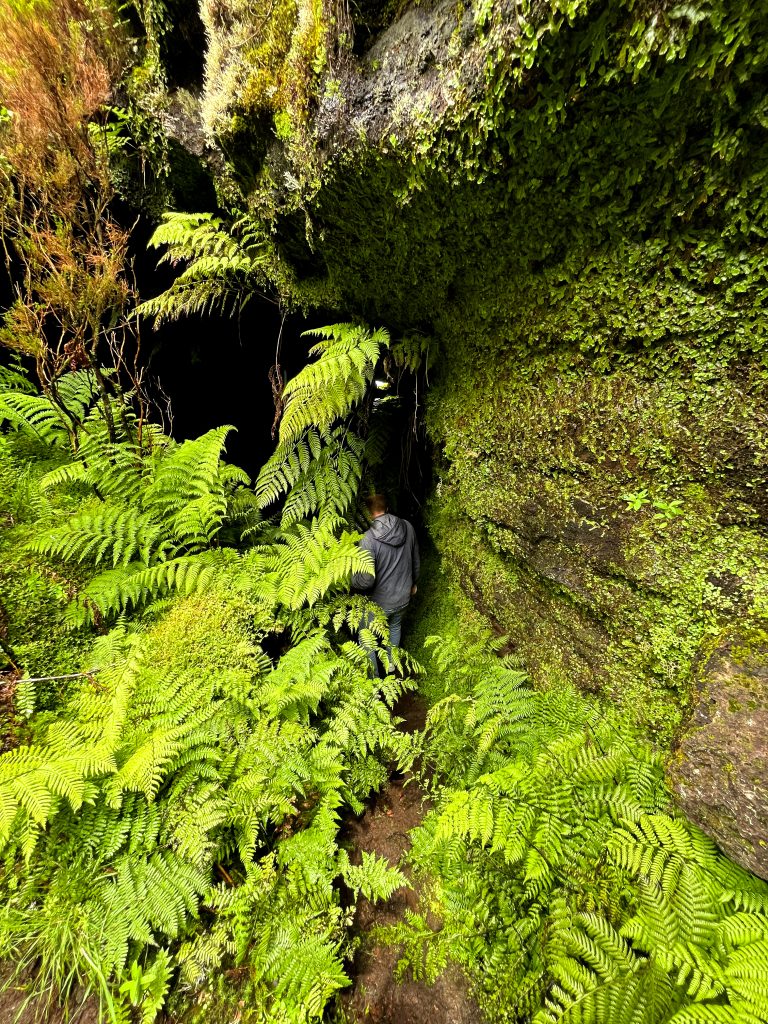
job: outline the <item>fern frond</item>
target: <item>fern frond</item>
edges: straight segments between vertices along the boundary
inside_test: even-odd
[[[160,295],[144,302],[137,308],[138,314],[154,318],[156,326],[165,321],[187,314],[242,307],[248,299],[255,284],[263,278],[262,269],[268,257],[269,248],[265,240],[246,217],[227,227],[220,219],[210,214],[167,213],[150,240],[150,247],[167,247],[160,261],[175,265],[183,262],[188,265],[168,289]]]
[[[286,385],[284,392],[284,408],[279,437],[282,444],[294,443],[311,425],[322,431],[329,428],[335,420],[345,417],[363,396],[373,374],[381,349],[389,345],[389,335],[382,329],[372,332],[363,327],[352,324],[340,324],[308,332],[309,336],[322,337],[322,341],[311,349],[311,355],[320,355],[316,362],[308,365]]]
[[[164,529],[150,516],[131,507],[103,505],[94,510],[81,513],[71,518],[65,525],[51,529],[37,537],[29,545],[30,550],[61,559],[98,564],[106,559],[115,567],[128,564],[137,558],[145,565],[158,556],[162,557],[171,548]]]
[[[43,491],[67,484],[84,481],[86,474],[86,467],[82,462],[77,461],[60,466],[41,477],[39,485]]]
[[[130,563],[124,567],[102,573],[91,580],[71,607],[70,616],[72,622],[78,624],[93,621],[94,608],[104,617],[132,610],[163,595],[174,594],[188,595],[211,586],[216,572],[236,557],[232,552],[211,550],[191,555],[184,555],[147,567],[140,563]]]
[[[58,446],[65,446],[69,444],[71,426],[59,409],[43,396],[19,392],[4,392],[0,397],[0,423],[7,422],[14,429],[26,432],[42,443]]]
[[[410,883],[398,869],[392,868],[384,857],[379,857],[373,852],[361,851],[361,864],[357,866],[351,864],[345,850],[339,852],[339,865],[343,879],[354,892],[362,894],[367,900],[388,900],[394,892],[403,887],[410,887]]]

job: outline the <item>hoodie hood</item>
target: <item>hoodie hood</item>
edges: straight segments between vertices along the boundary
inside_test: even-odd
[[[371,529],[376,540],[392,547],[401,547],[405,541],[407,534],[405,526],[402,520],[390,513],[386,513],[374,519]]]

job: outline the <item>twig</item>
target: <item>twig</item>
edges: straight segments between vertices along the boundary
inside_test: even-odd
[[[231,887],[235,887],[235,883],[230,875],[220,863],[216,863],[216,868],[221,874],[225,880]]]
[[[90,677],[102,670],[98,668],[88,671],[64,675],[37,677],[24,677],[17,682],[30,682],[53,681],[65,680],[83,677]]]
[[[272,389],[275,414],[271,431],[271,436],[274,441],[282,415],[284,406],[283,400],[284,384],[281,367],[279,361],[281,344],[286,316],[283,312],[277,340],[274,365],[269,369],[268,376]]]

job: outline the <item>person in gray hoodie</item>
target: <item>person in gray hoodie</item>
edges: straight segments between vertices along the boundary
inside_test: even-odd
[[[420,568],[419,549],[413,526],[408,522],[388,512],[386,498],[380,494],[374,494],[365,499],[373,523],[361,539],[360,547],[373,555],[375,575],[366,572],[354,573],[352,577],[352,591],[362,592],[381,608],[387,617],[390,635],[389,662],[391,670],[391,648],[400,646],[403,613],[416,591]],[[380,675],[376,652],[362,644],[368,651],[376,676]],[[370,625],[372,616],[362,623],[364,628]]]

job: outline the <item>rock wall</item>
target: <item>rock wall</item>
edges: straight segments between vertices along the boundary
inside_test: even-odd
[[[768,878],[768,759],[768,623],[764,620],[735,622],[717,641],[707,657],[702,657],[695,673],[695,697],[693,714],[679,741],[670,769],[671,781],[680,802],[689,817],[717,839],[722,849],[734,859],[764,878]]]
[[[442,3],[408,5],[361,57],[328,48],[328,6],[314,7],[314,71],[301,79],[302,101],[278,101],[286,77],[254,52],[251,78],[260,88],[216,96],[216,119],[246,206],[270,226],[274,276],[295,304],[321,304],[386,324],[429,359],[428,427],[436,454],[436,486],[427,517],[451,579],[525,658],[538,685],[570,679],[623,705],[640,726],[668,747],[700,701],[694,668],[724,629],[746,615],[761,615],[768,598],[768,403],[766,397],[768,182],[768,11],[761,5],[598,2]],[[209,3],[230,36],[243,32],[241,3],[225,18]],[[286,64],[297,60],[304,28],[281,43]],[[681,758],[675,776],[680,794],[690,792]],[[720,839],[713,816],[697,815]],[[682,741],[690,763],[695,744]]]

